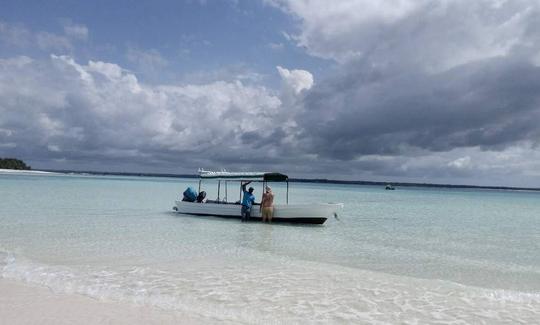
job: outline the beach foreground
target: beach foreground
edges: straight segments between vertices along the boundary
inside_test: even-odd
[[[189,304],[194,310],[181,309],[163,309],[151,304],[137,304],[124,301],[115,301],[110,298],[93,298],[77,294],[52,292],[49,288],[6,279],[0,279],[0,319],[6,320],[8,324],[204,324],[214,323],[237,324],[269,324],[286,322],[292,324],[313,323],[357,323],[368,324],[421,323],[506,324],[534,324],[540,311],[540,302],[537,295],[503,291],[495,291],[449,284],[443,282],[418,280],[396,277],[389,277],[367,272],[354,275],[343,269],[335,272],[327,270],[324,278],[317,282],[314,270],[304,270],[285,275],[270,274],[266,272],[258,276],[247,276],[245,285],[227,285],[233,293],[214,294],[223,289],[218,282],[228,278],[231,274],[224,274],[223,279],[205,277],[210,281],[207,294],[191,295],[191,299],[200,300],[201,304]],[[208,303],[208,298],[215,294],[211,300],[224,302],[214,305],[214,311]],[[275,284],[269,286],[271,277]],[[229,313],[224,309],[230,304]]]
[[[100,301],[81,295],[61,293],[55,293],[45,287],[38,287],[15,281],[0,278],[0,318],[4,324],[16,325],[21,324],[49,324],[53,325],[68,324],[165,324],[203,324],[203,322],[191,316],[144,306],[130,305]]]

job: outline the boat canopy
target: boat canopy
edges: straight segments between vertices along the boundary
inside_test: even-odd
[[[198,172],[201,179],[211,179],[233,181],[260,181],[283,182],[288,181],[288,176],[280,173],[272,172],[243,172],[209,171],[202,170]]]

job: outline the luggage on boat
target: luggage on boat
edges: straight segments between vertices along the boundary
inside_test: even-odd
[[[195,202],[197,198],[197,191],[192,187],[188,187],[183,193],[183,197],[182,201],[193,202]]]

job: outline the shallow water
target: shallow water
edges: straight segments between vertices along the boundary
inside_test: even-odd
[[[534,322],[540,318],[540,193],[530,192],[404,188],[389,192],[380,187],[364,186],[292,183],[290,202],[343,202],[345,207],[338,220],[330,218],[324,226],[299,226],[253,223],[244,224],[234,220],[184,216],[170,212],[175,199],[188,185],[197,186],[197,180],[141,177],[103,177],[68,175],[52,176],[0,175],[0,269],[3,277],[45,286],[60,292],[73,292],[101,299],[149,305],[189,313],[215,321],[252,323],[257,321],[318,322],[448,322],[460,320],[470,323],[485,322],[493,323]],[[285,187],[273,185],[277,200],[284,199]],[[228,191],[230,200],[237,200],[238,189],[230,184]],[[208,184],[209,199],[217,197],[213,184]]]

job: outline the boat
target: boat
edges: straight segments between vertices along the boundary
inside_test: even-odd
[[[274,182],[286,182],[286,191],[285,204],[274,204],[274,211],[272,222],[280,222],[310,224],[323,224],[328,218],[333,216],[337,218],[337,213],[344,208],[342,203],[319,203],[297,204],[289,204],[289,180],[288,176],[280,173],[272,172],[230,172],[222,171],[220,172],[199,170],[199,183],[198,192],[201,193],[203,183],[210,181],[217,182],[217,200],[207,200],[200,203],[195,200],[176,200],[173,210],[178,213],[199,216],[210,216],[241,219],[241,206],[242,184],[247,181],[262,183],[262,189],[269,183]],[[238,184],[240,191],[240,196],[238,200],[233,202],[229,202],[228,197],[228,190],[230,183],[234,183]],[[257,202],[251,212],[250,221],[258,221],[262,220]],[[237,189],[233,192],[238,193]]]
[[[394,186],[390,184],[387,184],[385,188],[385,190],[395,190]]]

